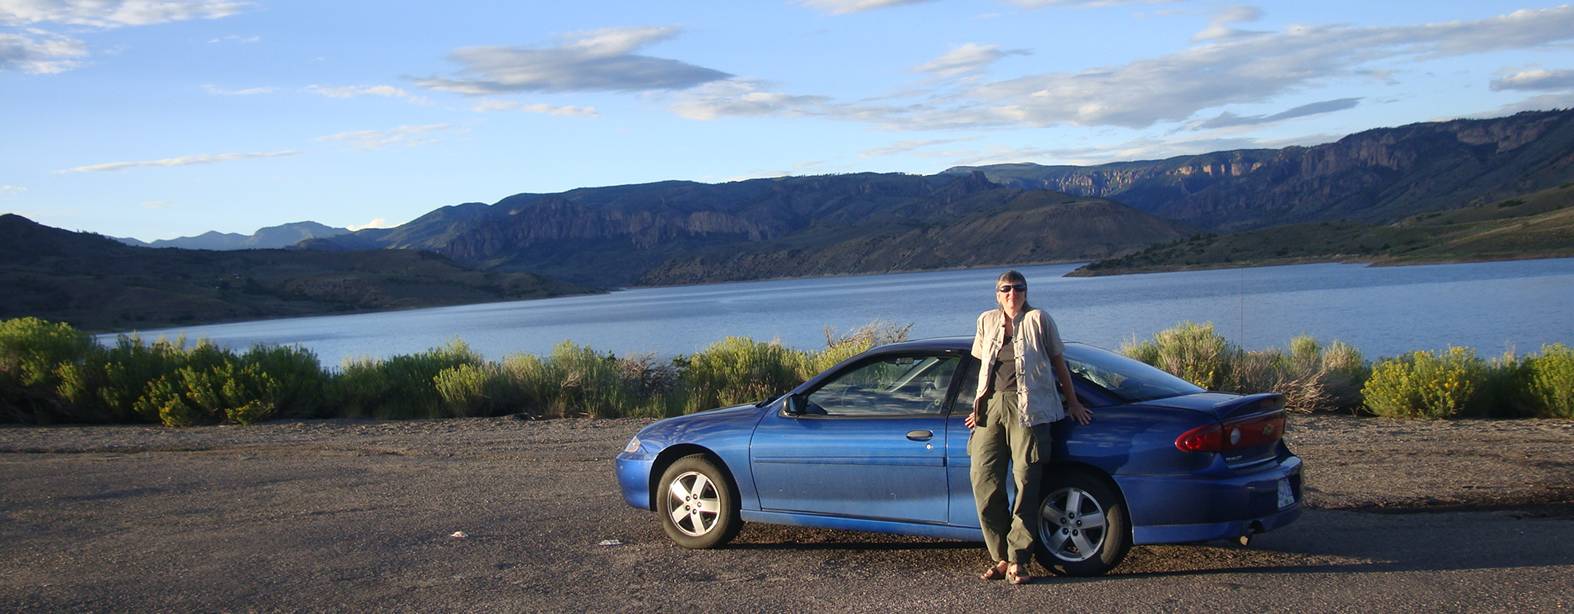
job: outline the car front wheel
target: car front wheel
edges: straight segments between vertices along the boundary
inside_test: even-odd
[[[1122,561],[1130,546],[1130,531],[1124,504],[1117,492],[1103,481],[1085,472],[1077,471],[1056,474],[1052,472],[1043,483],[1045,495],[1040,506],[1037,535],[1040,559],[1046,567],[1073,576],[1094,576],[1103,575]]]
[[[680,458],[664,471],[659,483],[658,508],[664,531],[675,543],[686,548],[701,549],[720,547],[730,541],[741,527],[736,494],[727,477],[714,462],[704,455],[697,454]]]

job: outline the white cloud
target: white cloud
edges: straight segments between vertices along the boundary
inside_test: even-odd
[[[1544,47],[1574,40],[1574,7],[1519,11],[1481,20],[1402,26],[1293,26],[1278,32],[1235,32],[1225,38],[1197,44],[1177,52],[1076,72],[1041,73],[1001,81],[966,82],[962,88],[946,88],[897,100],[849,102],[808,94],[773,91],[761,82],[733,79],[709,83],[678,96],[671,109],[686,118],[709,119],[726,116],[821,116],[868,122],[898,129],[939,129],[990,126],[1047,126],[1064,124],[1145,128],[1159,122],[1182,122],[1202,111],[1234,104],[1260,104],[1340,78],[1368,76],[1401,63],[1511,49]]]
[[[0,23],[12,25],[26,25],[46,23],[104,28],[147,25],[196,19],[217,19],[240,12],[249,6],[250,2],[234,0],[0,0]]]
[[[88,54],[86,45],[79,40],[34,29],[28,29],[20,33],[0,33],[0,71],[15,70],[32,74],[54,74],[77,68]]]
[[[233,43],[238,44],[253,44],[258,43],[263,39],[258,35],[225,35],[227,36],[211,38],[207,42],[210,44]]]
[[[595,117],[599,115],[597,109],[591,106],[553,105],[541,103],[528,104],[516,101],[491,99],[479,102],[471,108],[476,112],[516,111],[566,117]]]
[[[368,96],[398,98],[417,104],[424,104],[428,102],[426,98],[409,92],[401,88],[389,85],[364,85],[330,86],[313,84],[304,88],[308,92],[330,98],[343,99]]]
[[[205,92],[211,95],[224,96],[246,96],[267,94],[275,91],[274,87],[256,87],[233,89],[229,89],[209,84],[205,84],[201,86]]]
[[[1295,145],[1312,145],[1333,140],[1321,134],[1291,139],[1263,140],[1246,137],[1235,137],[1170,140],[1146,137],[1105,146],[1061,147],[997,147],[961,155],[954,161],[954,165],[977,165],[1003,163],[1034,162],[1049,164],[1094,165],[1112,162],[1162,159],[1172,157],[1238,149],[1280,148]]]
[[[962,76],[980,72],[996,61],[1009,55],[1031,55],[1030,51],[1018,49],[1002,49],[998,46],[973,43],[965,43],[954,48],[935,59],[915,68],[918,72],[925,72],[948,78]]]
[[[5,184],[0,184],[0,197],[8,196],[22,193],[27,191],[27,188],[22,186]]]
[[[1216,40],[1223,39],[1246,33],[1231,27],[1231,24],[1258,21],[1261,17],[1262,11],[1256,7],[1248,6],[1235,6],[1222,11],[1215,16],[1207,27],[1193,36],[1193,41]]]
[[[1490,83],[1490,89],[1494,91],[1513,90],[1537,90],[1541,91],[1554,90],[1561,90],[1574,88],[1574,70],[1551,70],[1534,68],[1511,72],[1504,74]]]
[[[1085,8],[1095,8],[1113,6],[1141,4],[1163,4],[1175,2],[1180,0],[1010,0],[1011,3],[1025,8],[1058,7]]]
[[[833,14],[845,14],[883,8],[922,3],[930,0],[801,0],[801,4],[825,12]]]
[[[152,160],[110,162],[79,166],[57,171],[58,174],[116,171],[136,168],[175,167],[250,159],[284,157],[297,155],[301,152],[290,150],[283,151],[242,153],[204,154]]]
[[[347,230],[356,231],[369,228],[388,228],[393,226],[383,218],[377,217],[364,224],[352,225],[346,226]]]
[[[861,158],[881,157],[912,152],[921,149],[965,141],[970,139],[928,139],[926,140],[903,140],[885,146],[867,149],[859,153]]]
[[[421,86],[433,90],[470,95],[480,95],[527,91],[543,92],[679,90],[731,77],[727,73],[674,60],[636,54],[637,50],[677,35],[678,29],[671,27],[640,27],[636,28],[611,28],[571,34],[554,46],[542,48],[510,47],[472,47],[459,49],[450,54],[451,59],[461,64],[461,73],[452,77],[432,77],[415,80]]]
[[[1336,99],[1305,104],[1273,114],[1244,116],[1226,111],[1210,119],[1187,123],[1186,129],[1203,130],[1267,124],[1302,117],[1351,109],[1359,105],[1362,98],[1357,97]]]
[[[1574,91],[1567,91],[1563,92],[1542,94],[1511,103],[1490,111],[1474,115],[1468,117],[1484,118],[1499,117],[1524,111],[1537,111],[1574,108]]]
[[[671,109],[679,115],[690,119],[709,120],[725,116],[759,116],[782,115],[790,116],[813,115],[835,115],[831,107],[831,99],[823,96],[795,95],[766,91],[764,83],[744,80],[728,80],[711,83],[698,87],[678,98]]]
[[[453,128],[450,124],[440,123],[424,125],[403,125],[387,130],[364,130],[343,132],[316,138],[320,142],[345,142],[358,149],[369,150],[381,149],[392,146],[411,146],[434,143],[438,140],[431,135],[435,133],[449,130]]]

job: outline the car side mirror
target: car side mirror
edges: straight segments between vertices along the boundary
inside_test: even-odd
[[[799,395],[789,395],[786,399],[785,406],[785,410],[787,414],[795,416],[802,415],[804,410],[804,405],[805,401],[803,397]]]

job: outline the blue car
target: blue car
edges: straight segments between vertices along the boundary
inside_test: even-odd
[[[823,372],[777,399],[661,420],[641,429],[616,459],[616,474],[625,500],[635,508],[655,511],[667,535],[684,548],[711,548],[727,544],[745,521],[981,541],[969,474],[967,415],[978,371],[969,336],[904,342],[874,348]],[[1169,544],[1249,537],[1290,523],[1301,514],[1302,463],[1282,441],[1285,419],[1283,398],[1276,394],[1235,395],[1208,392],[1159,369],[1092,346],[1067,343],[1065,354],[1080,399],[1096,414],[1085,427],[1064,419],[1053,428],[1053,459],[1045,465],[1037,536],[1039,560],[1061,574],[1099,576],[1118,565],[1132,544]]]

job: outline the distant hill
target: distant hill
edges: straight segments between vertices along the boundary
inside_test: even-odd
[[[704,250],[692,257],[671,259],[641,276],[641,283],[666,284],[711,281],[983,266],[1109,257],[1152,242],[1179,238],[1182,234],[1174,225],[1109,200],[1081,198],[1048,191],[1000,188],[980,192],[931,212],[904,211],[891,213],[860,226],[857,232],[841,232],[829,226],[770,241]]]
[[[145,242],[132,238],[112,237],[119,242],[132,246],[143,247],[213,250],[276,249],[292,247],[303,240],[332,237],[351,233],[350,229],[330,227],[313,221],[304,221],[262,228],[251,235],[210,231],[200,235]]]
[[[402,226],[304,242],[303,248],[329,250],[380,248],[427,250],[482,269],[526,269],[594,286],[699,282],[837,273],[868,273],[932,268],[1104,257],[1183,235],[1176,226],[1108,200],[1068,196],[1047,191],[1001,188],[979,174],[933,176],[861,173],[753,180],[718,184],[679,181],[580,189],[554,194],[518,194],[489,205],[474,203],[441,208]]]
[[[1071,273],[1075,276],[1087,276],[1318,261],[1356,261],[1389,264],[1574,256],[1574,181],[1560,186],[1512,198],[1441,212],[1424,213],[1389,224],[1372,225],[1349,222],[1327,222],[1287,225],[1224,235],[1202,235],[1155,246],[1125,256],[1093,262]]]
[[[1033,164],[1005,164],[948,169],[950,174],[984,173],[991,181],[1016,187],[1049,189],[1076,195],[1110,198],[1161,218],[1199,228],[1225,231],[1260,228],[1282,224],[1343,220],[1382,224],[1417,214],[1500,200],[1556,186],[1574,178],[1574,110],[1527,112],[1503,118],[1422,123],[1364,131],[1320,146],[1224,151],[1152,161],[1121,162],[1094,166],[1044,166]]]
[[[438,255],[408,250],[329,253],[294,250],[262,250],[216,251],[130,247],[100,235],[50,228],[14,214],[0,215],[0,288],[0,318],[32,316],[61,321],[92,330],[148,329],[166,325],[420,307],[545,297],[588,290],[530,273],[470,270]]]

